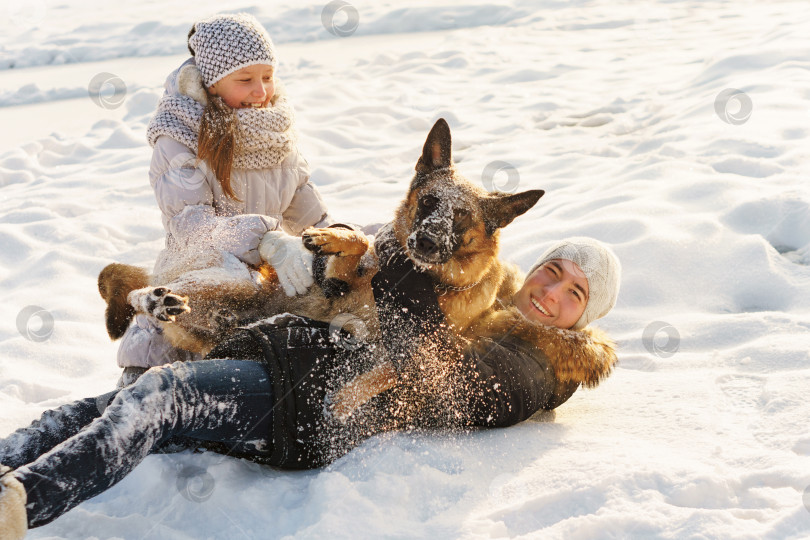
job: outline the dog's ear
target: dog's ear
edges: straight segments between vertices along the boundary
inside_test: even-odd
[[[481,200],[481,206],[483,211],[486,230],[487,234],[491,235],[500,228],[504,227],[510,223],[517,217],[521,215],[533,207],[544,194],[544,190],[531,190],[515,194],[492,193]]]
[[[443,118],[440,118],[434,125],[428,135],[424,145],[422,154],[417,163],[415,168],[418,175],[423,174],[428,174],[438,169],[446,168],[452,166],[451,141],[451,135],[449,126]]]

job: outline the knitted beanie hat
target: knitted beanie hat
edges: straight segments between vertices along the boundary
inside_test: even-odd
[[[582,329],[591,322],[605,316],[615,305],[619,290],[621,275],[621,265],[615,253],[605,244],[594,239],[585,237],[572,237],[556,243],[540,256],[527,275],[527,279],[538,267],[553,259],[562,259],[574,262],[583,272],[587,278],[589,291],[588,302],[582,315],[572,328],[576,330]]]
[[[188,46],[200,71],[205,86],[209,87],[224,77],[242,68],[257,64],[277,65],[272,41],[265,28],[249,13],[215,15],[195,23],[188,39]]]

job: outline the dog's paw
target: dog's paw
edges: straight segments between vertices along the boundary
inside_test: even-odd
[[[129,302],[135,309],[138,312],[150,315],[164,322],[174,322],[177,315],[191,311],[188,305],[188,297],[171,294],[170,288],[162,287],[148,287],[135,290],[129,293],[128,298]]]
[[[353,397],[348,394],[344,388],[335,394],[327,394],[324,401],[324,416],[328,419],[332,419],[342,424],[347,422],[359,405],[355,403]]]
[[[368,239],[362,232],[345,229],[333,228],[308,228],[302,235],[302,239],[304,246],[315,254],[324,255],[349,256],[354,255],[359,256],[364,254],[369,249],[369,243]]]

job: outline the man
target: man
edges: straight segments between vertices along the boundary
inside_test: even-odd
[[[508,308],[527,321],[528,327],[460,345],[442,340],[442,315],[431,278],[418,272],[406,257],[383,257],[387,262],[372,280],[384,338],[382,344],[343,348],[335,344],[328,325],[288,314],[245,327],[198,362],[183,362],[149,370],[132,386],[45,412],[40,420],[0,441],[0,489],[0,540],[23,538],[27,528],[41,526],[122,480],[138,463],[172,437],[181,436],[197,441],[215,442],[228,452],[282,468],[314,468],[332,462],[376,432],[405,427],[502,427],[519,423],[541,409],[552,410],[567,400],[582,383],[593,387],[609,373],[616,358],[611,344],[587,332],[587,324],[607,314],[617,300],[621,268],[610,248],[592,239],[576,238],[557,243],[538,259]],[[396,361],[408,382],[378,396],[342,423],[330,415],[329,399],[355,371],[381,358]],[[561,335],[569,348],[547,347],[541,340],[550,335]],[[437,343],[436,355],[424,355]],[[572,363],[580,366],[583,370],[565,367]]]

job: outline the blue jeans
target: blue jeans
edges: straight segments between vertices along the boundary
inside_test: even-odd
[[[28,527],[42,526],[84,501],[101,493],[121,480],[147,456],[172,437],[220,443],[227,451],[246,456],[266,457],[271,452],[272,406],[271,384],[264,366],[255,362],[239,360],[205,360],[197,362],[177,363],[149,370],[132,385],[95,398],[84,399],[44,413],[40,419],[0,440],[0,463],[16,469],[12,474],[23,483],[28,495]]]

